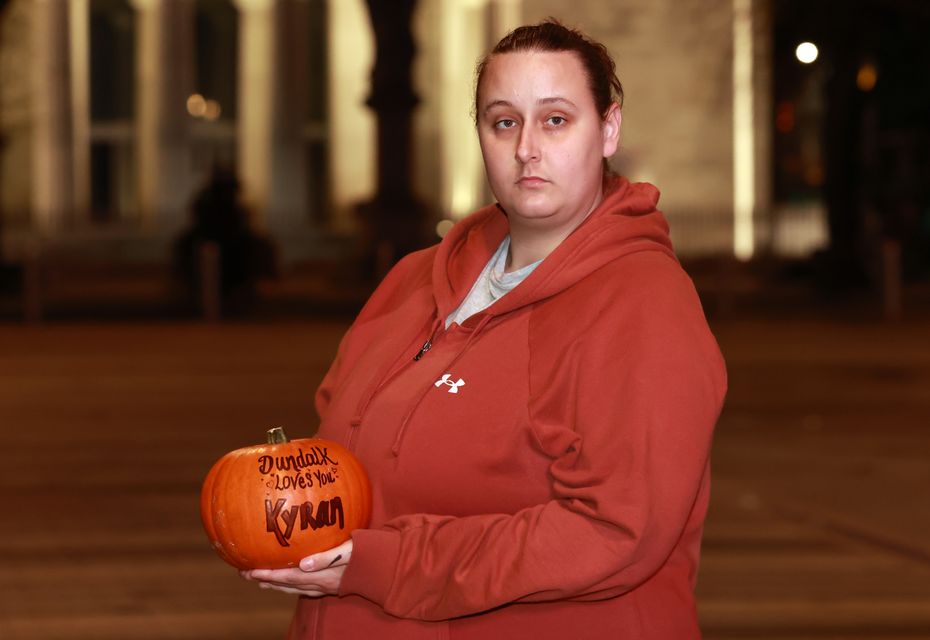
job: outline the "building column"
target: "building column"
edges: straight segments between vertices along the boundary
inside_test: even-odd
[[[43,235],[53,234],[70,223],[73,203],[72,130],[68,4],[57,0],[34,0],[32,7],[33,64],[32,87],[33,92],[32,111],[33,130],[32,143],[32,202],[34,229]]]
[[[442,3],[440,21],[438,28],[441,65],[441,89],[439,96],[442,112],[442,148],[443,210],[454,219],[462,218],[493,198],[486,181],[484,165],[472,117],[474,98],[474,74],[476,62],[484,55],[508,32],[521,24],[522,0],[476,0],[466,3]]]
[[[522,24],[523,0],[490,0],[490,6],[491,18],[490,23],[489,38],[487,42],[487,50],[493,48],[497,43],[501,39],[508,33]]]
[[[187,220],[186,212],[194,185],[190,154],[189,117],[186,111],[186,101],[193,89],[193,2],[189,0],[130,0],[137,11],[136,80],[136,144],[139,204],[143,223],[148,227],[172,231],[180,228]]]
[[[255,212],[257,224],[286,238],[286,232],[304,228],[307,219],[306,160],[301,132],[306,96],[306,55],[301,55],[307,22],[306,7],[294,0],[234,0],[240,12],[237,144],[238,168],[245,199]]]
[[[274,40],[275,80],[272,99],[272,154],[271,187],[267,223],[272,230],[292,230],[307,227],[309,200],[307,190],[307,153],[303,132],[308,96],[308,48],[306,40],[309,26],[309,3],[304,0],[276,0]]]
[[[412,19],[417,0],[402,0],[388,4],[375,0],[366,0],[376,47],[375,63],[371,73],[371,89],[366,102],[376,116],[377,191],[371,201],[361,204],[359,210],[371,240],[363,258],[373,270],[368,275],[383,276],[391,266],[408,253],[425,245],[428,210],[413,192],[412,169],[412,136],[413,113],[420,100],[413,87],[413,63],[417,50],[412,31]]]
[[[374,42],[366,6],[362,0],[340,0],[329,3],[327,11],[328,53],[328,112],[327,119],[329,148],[328,155],[332,208],[330,219],[333,227],[343,231],[354,231],[358,228],[357,203],[371,198],[375,190],[375,153],[376,123],[374,113],[364,105],[370,86],[370,74],[374,61]]]
[[[78,223],[86,222],[90,219],[91,205],[91,145],[90,130],[91,126],[90,105],[90,0],[72,0],[68,3],[70,8],[70,58],[73,155],[72,159],[74,188],[73,195],[74,220]]]

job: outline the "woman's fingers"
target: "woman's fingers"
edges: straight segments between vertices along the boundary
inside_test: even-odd
[[[318,571],[306,572],[296,568],[273,570],[255,570],[244,572],[243,578],[282,589],[288,588],[299,590],[301,594],[308,591],[328,593],[335,593],[338,589],[344,567],[334,567]]]
[[[350,539],[343,543],[329,550],[312,555],[305,558],[300,561],[299,566],[303,571],[310,572],[324,570],[333,567],[344,566],[348,563],[352,553],[353,545],[352,540]]]
[[[245,572],[244,578],[264,582],[271,582],[285,584],[302,584],[306,583],[307,573],[297,568],[288,568],[284,569],[255,569]]]
[[[300,562],[299,567],[282,569],[258,569],[239,571],[244,579],[258,582],[261,588],[278,590],[286,593],[316,597],[338,593],[342,578],[352,553],[352,540],[348,541],[332,549],[303,558]]]

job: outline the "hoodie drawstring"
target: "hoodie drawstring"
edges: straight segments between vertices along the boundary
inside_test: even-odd
[[[432,385],[428,385],[421,393],[411,408],[407,411],[402,420],[393,444],[392,445],[391,452],[394,457],[398,457],[401,447],[403,438],[407,427],[414,413],[430,390],[432,390]],[[486,313],[480,320],[463,345],[446,365],[445,370],[450,370],[453,366],[468,349],[470,345],[477,337],[493,316]],[[432,343],[428,340],[423,349],[414,359],[417,360],[429,349]]]
[[[350,421],[351,428],[349,440],[351,451],[358,428],[361,424],[362,418],[371,402],[380,389],[388,383],[403,367],[396,367],[399,360],[404,357],[403,354],[410,352],[405,348],[400,356],[393,361],[374,378],[374,382],[362,396]],[[440,324],[440,318],[431,318],[426,327],[429,338],[413,360],[417,360],[428,350]]]

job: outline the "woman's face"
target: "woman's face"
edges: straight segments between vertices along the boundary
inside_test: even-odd
[[[510,224],[543,230],[570,230],[579,224],[602,199],[602,159],[616,152],[620,126],[619,107],[612,105],[605,119],[597,111],[581,61],[574,53],[525,51],[494,55],[487,64],[478,89],[478,134],[488,178],[493,192],[509,216]]]

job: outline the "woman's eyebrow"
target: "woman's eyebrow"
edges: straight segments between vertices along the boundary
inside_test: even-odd
[[[572,108],[577,109],[577,106],[571,101],[566,98],[559,96],[553,96],[538,99],[536,102],[537,105],[544,105],[558,103],[563,103],[568,105]],[[515,106],[511,102],[502,99],[498,99],[491,102],[486,105],[483,112],[486,113],[495,107],[511,107]]]
[[[537,101],[537,104],[544,104],[563,103],[568,105],[573,108],[577,108],[577,106],[571,101],[566,98],[559,96],[550,97],[542,98]]]
[[[513,107],[513,104],[505,100],[499,99],[491,102],[486,105],[483,112],[486,113],[495,107]]]

